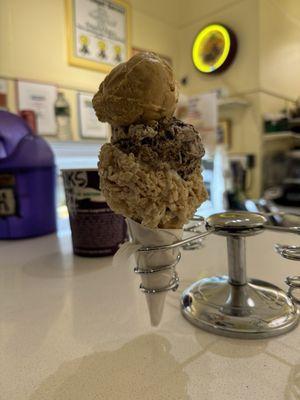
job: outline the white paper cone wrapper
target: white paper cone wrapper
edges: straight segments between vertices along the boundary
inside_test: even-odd
[[[127,219],[127,222],[130,234],[134,244],[142,246],[147,246],[168,245],[182,239],[183,231],[182,229],[149,229],[130,219]],[[168,250],[164,250],[148,252],[135,252],[135,256],[137,265],[141,270],[155,269],[164,266],[172,264],[175,262],[179,254],[179,248]],[[166,287],[170,284],[174,273],[174,269],[166,269],[166,270],[150,274],[140,275],[143,286],[148,289],[160,289]],[[153,294],[146,294],[145,293],[152,326],[157,326],[160,322],[162,317],[165,299],[167,291]]]

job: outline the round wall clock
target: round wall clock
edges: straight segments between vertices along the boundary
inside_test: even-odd
[[[237,40],[235,34],[228,28],[220,24],[210,24],[201,30],[197,35],[194,41],[192,51],[192,58],[194,66],[202,73],[212,73],[224,71],[232,62],[236,53],[237,47]]]

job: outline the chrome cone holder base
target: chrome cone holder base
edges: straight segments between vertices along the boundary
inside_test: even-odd
[[[193,324],[207,331],[220,335],[239,338],[250,339],[266,338],[283,334],[293,329],[299,322],[299,312],[295,301],[284,291],[270,283],[254,279],[247,279],[246,272],[245,249],[245,237],[255,235],[262,232],[265,227],[266,219],[262,215],[244,212],[229,213],[230,212],[213,215],[207,219],[207,227],[213,233],[227,237],[228,259],[228,266],[229,272],[228,276],[205,278],[193,284],[183,292],[181,299],[181,308],[183,316]]]
[[[184,317],[193,324],[209,332],[225,336],[248,339],[252,339],[264,338],[275,336],[285,333],[293,329],[298,323],[299,314],[296,306],[283,290],[269,283],[255,279],[251,280],[244,285],[238,286],[230,283],[227,276],[207,278],[195,283],[183,292],[181,300],[181,307]]]

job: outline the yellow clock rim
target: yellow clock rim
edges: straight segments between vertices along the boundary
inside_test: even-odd
[[[224,26],[217,24],[209,25],[199,32],[197,36],[194,41],[192,51],[192,59],[195,66],[198,70],[205,73],[209,73],[213,72],[219,68],[220,68],[227,58],[230,50],[231,45],[231,41],[229,32]],[[218,60],[213,66],[209,66],[203,62],[199,56],[199,48],[204,37],[209,33],[214,31],[217,31],[223,35],[224,39],[224,49],[222,54]]]

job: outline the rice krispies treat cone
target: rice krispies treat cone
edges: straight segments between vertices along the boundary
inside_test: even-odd
[[[192,218],[198,206],[207,199],[207,193],[203,183],[200,168],[200,162],[193,172],[185,179],[180,176],[175,170],[170,168],[166,162],[159,169],[155,169],[147,164],[138,160],[132,153],[128,155],[120,150],[116,146],[109,144],[105,144],[101,150],[99,167],[99,171],[101,179],[101,188],[108,204],[115,212],[132,219],[149,228],[179,229]]]

